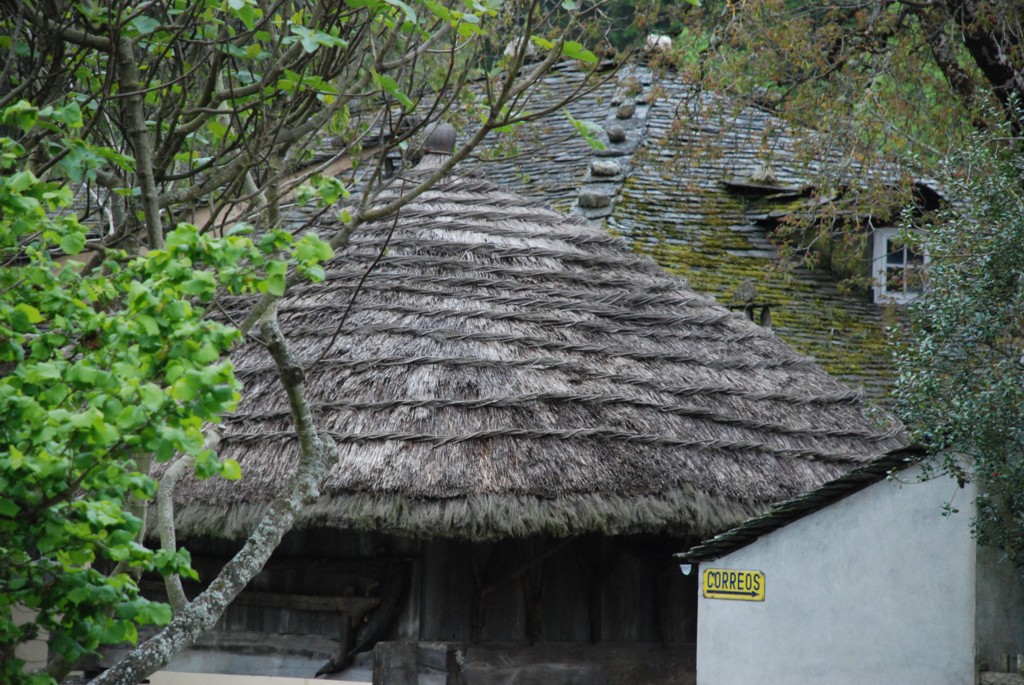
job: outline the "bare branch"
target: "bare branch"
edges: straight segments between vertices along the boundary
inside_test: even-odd
[[[164,245],[164,238],[156,186],[154,178],[152,162],[152,150],[148,136],[148,130],[144,108],[144,93],[141,89],[138,66],[134,54],[134,44],[129,38],[122,38],[119,42],[117,50],[119,78],[122,89],[133,94],[127,98],[128,134],[135,152],[136,168],[144,210],[144,219],[147,231],[149,249],[161,249]]]

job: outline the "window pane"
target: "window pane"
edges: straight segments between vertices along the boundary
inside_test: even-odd
[[[924,254],[916,251],[908,247],[906,250],[907,252],[907,263],[917,265],[924,265]]]
[[[905,262],[904,248],[900,246],[897,240],[892,238],[886,239],[886,263],[890,265],[903,265]]]
[[[920,294],[923,290],[924,280],[923,257],[920,262],[906,269],[905,274],[905,278],[904,291],[909,294]]]
[[[892,293],[903,292],[905,281],[905,270],[902,268],[890,268],[886,269],[886,279],[885,288],[887,292]]]

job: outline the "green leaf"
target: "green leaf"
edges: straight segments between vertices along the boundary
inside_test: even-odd
[[[63,236],[60,241],[60,248],[65,254],[74,255],[81,253],[85,246],[86,242],[86,237],[84,233],[80,232],[72,232]]]
[[[100,376],[100,372],[85,361],[80,361],[73,365],[69,371],[67,377],[68,381],[90,386],[96,385],[96,381]]]
[[[320,282],[324,280],[326,276],[326,273],[324,268],[318,264],[307,267],[304,270],[305,275],[311,280],[315,282]]]
[[[25,455],[14,445],[10,445],[9,448],[10,461],[11,467],[15,470],[21,469],[25,462]]]
[[[39,115],[39,109],[25,100],[21,100],[3,111],[3,115],[2,122],[6,124],[12,124],[22,129],[22,131],[27,133],[34,127]]]
[[[246,27],[247,30],[252,31],[256,23],[263,15],[262,9],[249,5],[246,6],[238,10],[236,14]]]
[[[372,77],[374,81],[381,89],[395,97],[402,105],[408,109],[415,108],[412,100],[400,90],[398,84],[393,78],[386,74],[379,74],[376,70],[372,70]]]
[[[60,368],[54,362],[46,362],[27,365],[25,372],[25,380],[30,383],[38,383],[42,381],[60,380],[61,376]]]
[[[171,396],[176,400],[183,402],[188,402],[192,400],[197,396],[197,392],[193,385],[184,379],[180,379],[172,384],[171,389]]]
[[[314,75],[305,75],[302,80],[303,85],[320,93],[336,95],[338,92],[336,88],[318,76]]]
[[[189,280],[182,285],[182,290],[186,293],[206,297],[211,296],[216,290],[217,285],[215,277],[211,273],[203,271],[196,271]]]
[[[15,306],[15,310],[19,311],[25,314],[29,323],[36,324],[43,321],[43,317],[37,308],[31,305],[24,303],[22,303]]]
[[[269,264],[267,270],[268,276],[266,281],[267,285],[266,287],[269,294],[276,296],[281,296],[285,293],[286,287],[286,281],[287,263],[279,261],[274,261]]]
[[[417,16],[413,8],[401,0],[384,0],[389,4],[402,10],[405,14],[408,21],[414,23],[417,21]]]
[[[140,399],[145,407],[155,411],[162,407],[166,397],[164,392],[159,386],[150,383],[139,386]]]
[[[484,35],[484,31],[479,27],[472,24],[460,21],[458,24],[457,29],[458,34],[463,38],[469,38],[476,36]]]
[[[545,50],[551,50],[555,47],[555,43],[553,42],[538,36],[531,36],[531,41],[539,47]]]
[[[251,0],[228,0],[228,7],[232,14],[242,21],[248,31],[252,31],[257,20],[263,16],[262,10]]]
[[[158,461],[167,461],[175,454],[175,447],[172,441],[162,438],[157,438],[147,443],[147,447],[156,454]]]
[[[430,12],[440,19],[453,23],[456,21],[449,9],[443,5],[432,0],[427,0],[425,5]]]
[[[220,462],[220,475],[225,479],[231,481],[235,481],[240,479],[242,475],[240,464],[235,459],[225,459]]]
[[[267,285],[266,287],[268,293],[275,296],[281,296],[285,293],[286,287],[286,278],[282,275],[270,275],[266,281]]]
[[[316,39],[314,31],[303,26],[293,24],[290,28],[291,32],[299,37],[303,49],[308,53],[313,53],[319,48],[319,44]]]
[[[592,149],[602,150],[606,147],[601,140],[596,137],[604,131],[598,124],[588,121],[575,119],[567,109],[564,113],[567,119],[576,130],[584,139]]]
[[[84,586],[78,586],[71,590],[67,595],[67,599],[74,604],[80,604],[89,600],[91,595],[91,589]]]
[[[154,317],[147,314],[141,314],[136,317],[136,321],[143,329],[147,334],[157,336],[155,335],[160,335],[161,331],[160,327]]]
[[[210,130],[216,139],[222,139],[228,133],[228,127],[223,124],[215,117],[207,122]]]
[[[595,54],[583,47],[580,43],[573,41],[566,41],[563,45],[562,51],[565,56],[574,59],[587,63],[597,63],[598,59]]]
[[[0,516],[8,518],[13,518],[20,512],[20,508],[16,503],[6,498],[0,498]]]
[[[254,227],[250,224],[244,222],[240,222],[232,225],[225,233],[226,236],[245,235],[249,235],[253,233]]]
[[[333,251],[328,243],[314,236],[307,234],[299,242],[296,246],[295,257],[299,262],[322,261],[330,259],[333,255]]]
[[[29,171],[25,170],[16,173],[10,176],[6,181],[7,191],[14,193],[23,193],[37,183],[36,177]]]
[[[164,625],[170,622],[172,615],[171,609],[169,605],[153,602],[148,602],[139,613],[137,619],[140,624],[160,625]]]
[[[147,421],[147,416],[142,407],[135,405],[125,407],[116,418],[117,428],[122,432],[126,432],[134,430]]]
[[[52,118],[56,121],[63,123],[71,128],[79,128],[83,125],[83,121],[81,109],[77,103],[72,102],[62,107],[55,109]]]
[[[113,164],[126,172],[134,173],[134,161],[132,157],[120,153],[115,150],[104,147],[94,148],[95,155]],[[124,189],[124,193],[131,194],[132,189]],[[114,192],[121,192],[120,188],[119,190]]]
[[[145,15],[141,15],[134,18],[130,23],[140,34],[145,35],[152,33],[160,26],[160,22],[153,18]]]

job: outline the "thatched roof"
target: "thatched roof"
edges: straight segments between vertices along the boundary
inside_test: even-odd
[[[542,533],[565,536],[592,532],[708,535],[763,511],[769,504],[817,486],[897,446],[900,439],[865,416],[857,396],[772,334],[693,291],[617,238],[509,192],[482,178],[456,176],[419,197],[393,218],[366,225],[328,266],[326,282],[293,288],[280,305],[280,321],[293,349],[308,365],[306,388],[324,427],[339,445],[340,459],[324,483],[322,500],[305,512],[302,524],[481,539]],[[236,414],[227,418],[219,452],[242,463],[242,481],[185,481],[178,486],[178,521],[183,532],[236,536],[246,532],[292,471],[298,451],[285,400],[269,357],[257,343],[248,343],[233,356],[246,391]],[[380,200],[393,199],[402,186],[395,182]],[[332,219],[324,218],[318,229],[329,233]]]

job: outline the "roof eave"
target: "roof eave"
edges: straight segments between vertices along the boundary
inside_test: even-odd
[[[320,527],[381,532],[415,538],[453,538],[480,541],[541,535],[564,538],[592,534],[615,535],[665,534],[680,538],[705,536],[750,517],[764,508],[710,496],[691,486],[655,495],[606,495],[587,493],[548,498],[523,495],[481,494],[438,500],[417,500],[397,494],[356,493],[324,498],[303,510],[295,527]],[[175,514],[176,526],[182,535],[240,539],[250,534],[270,505],[270,501],[213,505],[193,503],[178,506]]]

